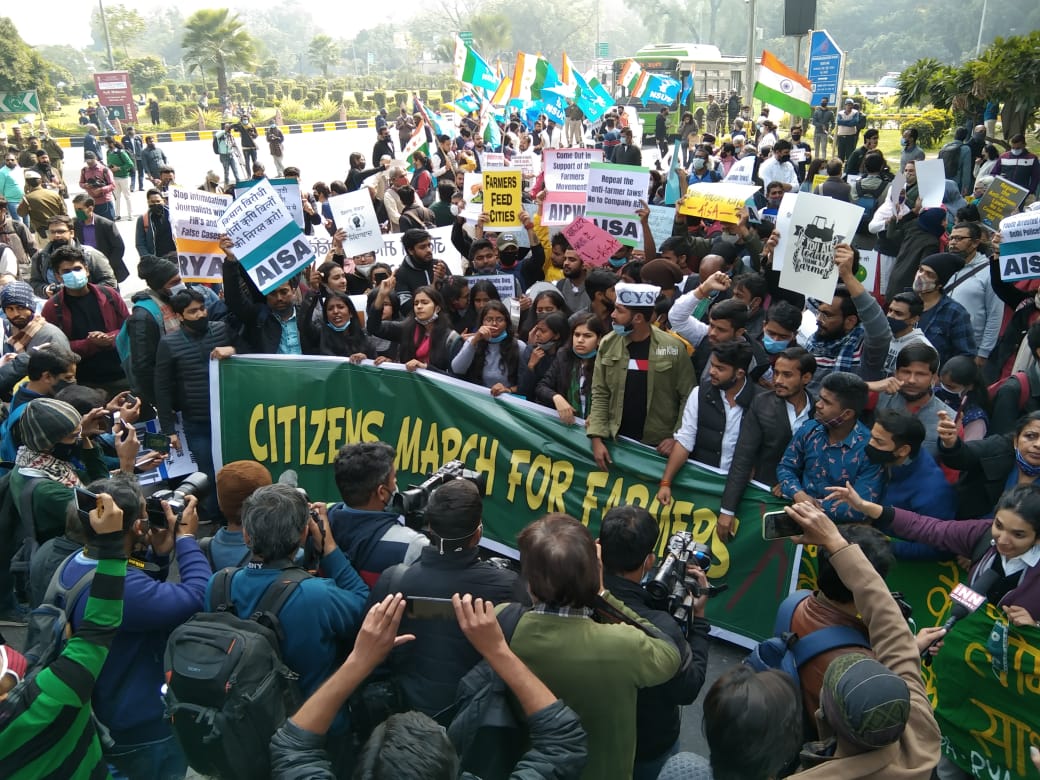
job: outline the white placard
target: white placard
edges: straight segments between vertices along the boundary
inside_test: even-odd
[[[650,213],[648,221],[655,245],[659,249],[663,242],[671,236],[675,218],[675,209],[671,206],[665,206],[651,205],[649,208]]]
[[[231,195],[174,187],[168,189],[170,222],[177,251],[180,274],[184,282],[222,282],[224,254],[219,247],[218,238],[220,231],[217,222],[232,200]]]
[[[833,261],[835,245],[852,239],[864,211],[862,207],[809,193],[800,193],[795,202],[790,221],[790,237],[786,244],[779,286],[829,303],[832,299],[839,275]]]
[[[755,155],[742,158],[735,162],[731,167],[728,174],[723,179],[728,183],[750,185],[754,184],[753,177],[753,173],[755,161]]]
[[[486,280],[491,282],[495,287],[503,301],[516,297],[516,282],[513,276],[505,274],[500,274],[496,275],[481,275],[465,276],[466,280],[470,288],[479,280]]]
[[[618,165],[610,163],[590,163],[585,216],[621,243],[633,247],[642,247],[641,223],[635,212],[641,208],[641,203],[647,201],[650,177],[649,170],[634,166]]]
[[[1001,279],[1011,282],[1040,277],[1040,211],[1030,211],[1004,218],[999,225],[1001,240],[999,256]]]
[[[946,181],[944,163],[941,159],[936,159],[917,161],[915,165],[919,197],[921,198],[922,208],[930,208],[941,207],[945,191],[945,185]]]
[[[903,173],[896,174],[889,186],[888,195],[887,199],[891,205],[892,210],[892,214],[898,214],[899,199],[903,193],[906,183],[906,179]]]
[[[267,294],[288,279],[304,270],[314,259],[314,251],[269,181],[262,180],[242,193],[219,218],[218,225],[233,240],[235,253],[244,270],[254,284],[262,293]]]
[[[383,239],[371,197],[367,189],[333,196],[328,201],[337,229],[347,233],[342,243],[345,255],[350,257],[372,252],[378,252],[382,245]]]
[[[788,251],[788,247],[791,237],[791,219],[796,201],[800,193],[794,190],[793,192],[785,192],[781,200],[775,222],[775,228],[780,236],[777,245],[774,249],[772,261],[772,270],[779,271],[783,268],[784,259]]]
[[[298,180],[285,178],[279,179],[243,180],[235,184],[235,198],[240,197],[242,193],[254,186],[259,181],[267,181],[282,200],[293,219],[300,228],[304,229],[304,217],[300,186]]]
[[[463,275],[463,269],[462,257],[451,241],[452,225],[427,230],[429,231],[434,259],[444,261],[453,275]],[[382,245],[376,253],[375,261],[386,263],[395,269],[404,261],[405,254],[401,241],[402,233],[382,234]]]

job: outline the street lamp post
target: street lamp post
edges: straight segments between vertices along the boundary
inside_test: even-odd
[[[752,107],[754,83],[754,55],[756,35],[755,21],[756,23],[756,0],[745,0],[748,7],[747,52],[747,59],[745,67],[745,83],[744,87],[745,97],[745,105]]]
[[[107,20],[103,3],[103,0],[98,0],[100,16],[106,41],[107,52],[110,68],[111,70],[115,70],[115,66]]]

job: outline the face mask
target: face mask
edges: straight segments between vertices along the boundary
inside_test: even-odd
[[[459,214],[459,208],[457,205],[453,204],[450,207],[450,212],[452,216],[457,217]]]
[[[1036,477],[1040,476],[1040,466],[1034,466],[1025,461],[1025,460],[1016,446],[1015,454],[1016,456],[1016,462],[1019,469],[1025,476],[1032,477]]]
[[[865,448],[865,453],[869,461],[877,465],[886,465],[891,464],[896,458],[894,451],[889,451],[881,450],[868,443]]]
[[[426,319],[423,319],[416,316],[416,322],[420,325],[425,326],[434,323],[438,318],[438,312],[435,312],[432,316]]]
[[[843,413],[833,418],[826,420],[819,420],[825,427],[831,428],[835,428],[840,427],[843,423]]]
[[[508,335],[508,331],[504,330],[499,335],[492,337],[488,339],[489,343],[497,344],[502,342],[506,339]]]
[[[763,347],[768,354],[777,354],[786,349],[790,342],[786,340],[776,340],[763,333],[762,338]]]
[[[903,320],[896,319],[891,317],[886,317],[893,335],[897,335],[910,327],[909,323]]]
[[[184,283],[179,283],[168,289],[167,293],[170,298],[188,289]]]
[[[611,268],[615,269],[619,269],[625,265],[628,262],[626,258],[609,258],[608,262]]]
[[[559,340],[549,340],[538,345],[539,348],[543,350],[543,352],[549,352],[555,349]]]
[[[515,266],[519,256],[518,252],[512,251],[500,253],[499,257],[499,261],[502,267],[507,268]]]
[[[801,136],[799,135],[793,135],[792,138],[793,143],[797,143],[801,140]]]
[[[585,353],[581,353],[572,347],[573,353],[580,359],[584,360],[593,358],[598,354],[598,349],[594,349],[589,352]]]
[[[75,454],[76,446],[75,444],[59,443],[52,448],[51,453],[56,459],[63,461],[70,461]]]
[[[196,334],[201,334],[206,332],[208,325],[208,316],[203,316],[193,320],[182,320],[182,327]]]
[[[778,158],[779,162],[782,164],[788,163],[790,159],[790,155],[785,155]]]
[[[77,290],[85,288],[88,281],[88,277],[86,271],[82,270],[75,270],[62,274],[62,281],[66,288],[73,290]]]
[[[906,147],[907,143],[906,139],[905,138],[901,138],[899,143],[901,147]]]
[[[56,396],[60,391],[71,385],[76,383],[65,380],[57,380],[52,387],[52,394]]]
[[[54,239],[49,242],[48,248],[52,250],[63,247],[69,245],[69,239]]]
[[[1010,150],[1012,155],[1018,157],[1016,156],[1020,156],[1024,153],[1024,149],[1018,148],[1014,148]]]
[[[81,222],[85,222],[88,216],[87,212],[80,209],[75,209],[75,216],[77,221]]]
[[[154,216],[158,217],[163,215],[165,207],[161,205],[149,205],[149,213]]]
[[[920,277],[915,277],[912,285],[914,292],[920,293],[931,292],[936,289],[936,284],[930,281],[928,281]]]
[[[632,326],[627,326],[616,323],[612,323],[612,328],[615,333],[623,337],[629,335],[633,330]]]
[[[336,332],[345,332],[349,328],[351,321],[349,318],[342,326],[338,326],[329,321],[326,322],[327,326]]]
[[[933,391],[936,397],[955,410],[959,409],[963,401],[963,395],[950,390],[946,388],[940,383]]]
[[[701,158],[693,158],[693,166],[695,170],[702,170],[705,166],[705,160]]]

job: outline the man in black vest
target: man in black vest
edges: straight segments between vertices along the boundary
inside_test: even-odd
[[[662,506],[671,500],[671,480],[688,459],[727,471],[730,467],[745,411],[762,389],[747,378],[752,358],[752,347],[745,341],[729,341],[714,345],[711,352],[708,380],[701,382],[688,398],[679,430],[675,434],[675,443],[662,476],[657,497]]]
[[[749,482],[752,478],[771,487],[777,483],[776,469],[794,432],[813,415],[813,399],[806,390],[816,370],[816,361],[813,355],[800,346],[787,347],[777,356],[773,368],[773,391],[760,394],[753,400],[743,418],[722,498],[718,518],[718,536],[724,542],[731,540],[734,534],[734,515]]]

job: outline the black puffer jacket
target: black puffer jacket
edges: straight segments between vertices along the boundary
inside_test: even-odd
[[[406,616],[402,621],[400,633],[414,633],[417,639],[393,651],[388,662],[411,707],[432,716],[454,702],[459,681],[481,658],[453,620],[411,620]],[[497,604],[515,600],[516,574],[479,560],[477,547],[439,555],[438,546],[432,545],[424,548],[418,561],[412,564],[392,587],[406,596],[449,598],[456,593],[469,593]],[[377,603],[389,593],[395,568],[385,571],[370,592],[370,604]]]
[[[179,332],[161,337],[157,351],[155,374],[156,403],[161,431],[168,435],[175,433],[176,411],[180,411],[186,421],[206,423],[210,418],[209,369],[210,354],[215,347],[231,346],[231,337],[225,324],[221,322],[211,322],[205,334],[199,338],[183,327]]]

